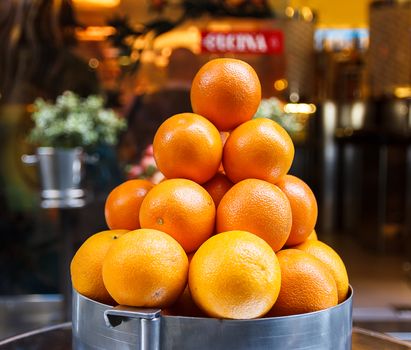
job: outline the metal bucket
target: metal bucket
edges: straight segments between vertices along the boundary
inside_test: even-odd
[[[158,309],[141,309],[118,306],[113,307],[93,301],[73,291],[73,347],[77,350],[111,349],[169,350],[173,349],[184,350],[192,349],[201,350],[226,350],[230,349],[241,350],[295,350],[299,349],[326,350],[351,350],[352,318],[352,288],[350,294],[346,301],[332,308],[316,312],[292,316],[265,318],[250,320],[225,320],[221,319],[174,316],[162,316]]]
[[[84,154],[82,148],[76,148],[70,149],[47,147],[38,147],[35,155],[23,155],[22,160],[25,164],[32,165],[38,165],[42,189],[41,194],[42,198],[47,199],[70,199],[83,197],[85,193],[81,187],[81,183],[83,176],[83,166]]]

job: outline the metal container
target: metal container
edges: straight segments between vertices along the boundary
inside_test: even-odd
[[[0,296],[0,339],[2,339],[53,324],[63,322],[62,308],[63,302],[63,297],[59,294],[32,294],[30,295],[18,295]]]
[[[84,154],[82,148],[74,148],[70,149],[47,147],[38,147],[35,155],[23,155],[22,160],[25,164],[32,165],[36,164],[38,166],[42,188],[41,193],[42,198],[47,199],[70,199],[83,197],[85,193],[81,186],[83,167]]]
[[[169,350],[173,349],[184,350],[192,349],[201,350],[226,350],[230,349],[241,350],[295,350],[299,349],[310,350],[351,350],[352,318],[352,288],[350,294],[346,301],[332,308],[316,312],[292,316],[265,318],[250,320],[226,320],[222,319],[172,316],[162,316],[159,309],[141,309],[119,306],[113,307],[93,301],[73,291],[73,348],[79,350],[111,349]]]

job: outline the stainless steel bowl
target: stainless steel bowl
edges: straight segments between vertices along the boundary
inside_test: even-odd
[[[225,350],[229,349],[242,350],[295,350],[299,349],[326,350],[351,350],[352,318],[352,304],[353,292],[350,288],[350,294],[346,301],[332,308],[316,312],[292,316],[265,318],[250,320],[228,320],[209,318],[170,316],[162,316],[159,309],[148,309],[126,308],[121,306],[113,307],[93,301],[73,291],[73,348],[79,350],[105,349],[114,350],[120,349],[163,350],[186,350],[190,349],[201,350]]]

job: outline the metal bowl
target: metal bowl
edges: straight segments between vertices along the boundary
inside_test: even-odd
[[[351,350],[352,318],[352,304],[353,292],[351,286],[347,300],[334,307],[321,311],[291,316],[264,318],[249,320],[230,320],[209,318],[171,316],[163,316],[160,309],[142,309],[119,306],[113,307],[93,301],[73,291],[73,347],[78,350],[107,349],[112,350],[116,349],[167,350],[175,349],[182,350],[194,349],[199,350],[225,350],[229,349],[244,350],[295,350],[299,349],[326,350]]]

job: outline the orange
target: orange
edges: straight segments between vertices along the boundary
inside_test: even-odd
[[[294,156],[294,146],[290,137],[284,129],[278,124],[270,119],[262,118],[257,118],[249,121],[241,125],[231,132],[224,146],[223,155],[223,165],[225,172],[229,179],[235,183],[247,178],[255,178],[265,180],[274,184],[283,176],[287,173],[291,166]]]
[[[261,98],[261,85],[255,70],[248,64],[240,60],[228,58],[219,58],[207,62],[197,73],[193,80],[191,88],[191,103],[193,111],[203,116],[208,119],[221,131],[227,131],[233,129],[237,126],[253,117],[259,106]]]
[[[307,240],[318,240],[318,238],[317,234],[315,230],[314,229],[306,239]]]
[[[223,146],[224,145],[226,141],[229,136],[229,132],[225,131],[220,131],[220,135],[222,142]]]
[[[195,252],[194,252],[187,254],[187,255],[189,263],[191,263],[192,258],[193,258]]]
[[[113,230],[109,231],[103,231],[95,234],[88,238],[80,247],[75,254],[71,262],[70,268],[72,284],[74,289],[81,294],[96,301],[102,302],[103,303],[114,304],[114,302],[103,283],[102,270],[103,261],[109,249],[114,242],[125,233],[129,231],[126,230]]]
[[[230,231],[215,235],[205,242],[194,255],[190,264],[189,275],[189,286],[194,302],[211,317],[235,319],[250,319],[259,317],[268,312],[276,300],[280,289],[281,281],[281,274],[279,265],[275,254],[269,245],[263,240],[249,232],[241,231]]]
[[[186,316],[195,317],[204,317],[206,316],[202,310],[198,308],[198,307],[194,302],[191,295],[188,284],[187,285],[183,292],[178,299],[170,308],[165,309],[161,310],[164,315]],[[193,257],[195,253],[191,253],[187,255],[189,264],[190,264]]]
[[[229,132],[220,132],[220,135],[222,140],[223,148],[224,146],[226,141],[229,135]],[[218,170],[218,171],[222,173],[226,173],[224,171],[223,165],[221,162]]]
[[[154,155],[158,169],[163,173],[166,178],[186,178],[194,181],[198,183],[204,183],[213,177],[217,172],[221,162],[222,156],[222,141],[219,132],[211,122],[199,115],[191,113],[183,113],[172,116],[162,123],[156,132],[153,143]]]
[[[277,253],[277,257],[280,265],[281,273],[281,287],[279,295],[274,306],[268,315],[271,316],[278,316],[293,315],[322,310],[337,305],[338,300],[336,282],[326,266],[320,261],[312,255],[297,249],[286,249]]]
[[[195,304],[192,298],[188,285],[187,285],[183,292],[175,303],[169,308],[162,310],[165,315],[185,316],[194,317],[204,317],[206,316],[202,310]]]
[[[143,228],[157,229],[167,233],[177,240],[183,247],[187,253],[194,251],[206,240],[211,236],[214,230],[215,220],[215,206],[212,198],[206,190],[198,184],[190,180],[184,179],[169,179],[155,186],[147,195],[143,201],[140,211],[140,221]]]
[[[290,232],[292,220],[291,208],[288,200],[284,193],[276,186],[263,180],[253,179],[248,179],[235,184],[223,197],[217,209],[217,216],[216,220],[217,232],[221,232],[238,229],[248,231],[262,238],[271,246],[274,251],[280,250],[283,246],[288,238]]]
[[[292,213],[292,225],[290,235],[286,243],[289,246],[301,243],[307,239],[307,238],[312,232],[316,224],[318,211],[316,199],[313,193],[307,184],[297,177],[290,175],[284,175],[276,184],[285,194],[290,202]]]
[[[102,271],[104,283],[111,296],[119,304],[140,307],[155,307],[159,308],[168,306],[174,303],[183,291],[187,283],[188,259],[182,247],[169,235],[161,231],[148,229],[139,229],[128,233],[117,240],[110,248],[104,260]]]
[[[111,229],[123,229],[132,230],[140,228],[139,216],[139,212],[142,201],[147,193],[154,185],[150,182],[146,180],[141,180],[130,180],[123,183],[118,186],[111,191],[106,200],[105,207],[105,217],[107,225]]]
[[[331,247],[324,243],[320,241],[308,240],[301,244],[294,247],[294,248],[299,249],[313,255],[314,256],[321,261],[328,267],[336,282],[338,294],[338,301],[339,303],[345,300],[347,296],[349,288],[349,284],[348,275],[344,263],[338,254]]]
[[[217,173],[213,178],[204,184],[203,185],[203,186],[211,196],[212,197],[216,207],[218,206],[221,200],[224,195],[233,185],[233,184],[225,175],[221,173]]]

